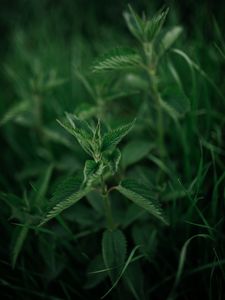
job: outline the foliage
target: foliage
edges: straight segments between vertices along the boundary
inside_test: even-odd
[[[126,7],[123,2],[101,2],[67,1],[52,5],[51,1],[21,1],[3,5],[0,22],[7,35],[3,35],[1,53],[3,62],[1,71],[0,132],[1,151],[0,196],[1,205],[0,220],[1,245],[0,250],[0,278],[2,299],[147,299],[198,299],[199,295],[206,299],[223,299],[225,254],[224,225],[225,166],[224,161],[224,111],[225,107],[224,84],[224,40],[221,28],[224,19],[219,8],[215,17],[209,22],[208,4],[201,8],[201,17],[198,4],[192,0],[188,5],[179,3],[158,9],[159,2],[140,1]]]

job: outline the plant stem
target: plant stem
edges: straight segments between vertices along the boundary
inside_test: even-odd
[[[104,200],[105,217],[106,215],[107,228],[112,231],[114,228],[115,227],[114,224],[112,213],[111,205],[109,197],[109,193],[108,193],[106,185],[104,181],[103,177],[101,177],[102,194],[103,202]]]
[[[157,127],[158,139],[159,151],[159,155],[161,159],[165,156],[165,152],[164,133],[164,127],[163,114],[162,107],[160,101],[160,95],[158,91],[157,83],[157,79],[155,78],[155,74],[153,74],[152,76],[151,74],[152,89],[153,95],[155,102],[157,110]]]
[[[155,105],[157,110],[157,135],[159,150],[159,155],[161,159],[165,156],[164,133],[164,129],[163,114],[162,107],[160,101],[160,94],[158,90],[157,71],[157,62],[153,47],[151,43],[144,43],[143,46],[143,52],[144,50],[146,68],[149,80],[150,92],[151,90],[153,100],[155,101]]]

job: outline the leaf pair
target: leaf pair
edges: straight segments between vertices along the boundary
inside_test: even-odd
[[[120,151],[116,147],[120,142],[129,132],[132,128],[136,120],[127,124],[112,130],[108,130],[107,132],[102,135],[100,121],[94,130],[87,122],[82,120],[75,116],[70,114],[66,114],[67,120],[66,122],[59,122],[68,132],[75,136],[77,140],[85,151],[91,156],[92,156],[93,160],[86,161],[84,171],[84,179],[83,183],[90,186],[96,179],[102,175],[105,168],[109,168],[108,169],[112,175],[117,171],[118,167],[121,157]]]
[[[63,122],[58,121],[60,125],[64,127],[67,131],[75,137],[81,146],[89,155],[93,157],[95,161],[99,161],[103,152],[113,151],[120,142],[129,132],[132,128],[135,122],[135,120],[127,124],[107,132],[102,136],[100,121],[94,130],[86,121],[80,119],[74,115],[66,113],[67,120]]]
[[[147,18],[142,18],[133,10],[131,6],[129,6],[129,12],[126,12],[124,15],[127,25],[131,33],[142,43],[147,42],[151,42],[156,38],[160,31],[165,21],[166,17],[168,13],[168,9],[163,10],[162,8],[152,19],[148,20],[145,19]]]

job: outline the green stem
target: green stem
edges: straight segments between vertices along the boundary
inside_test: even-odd
[[[155,101],[155,105],[157,110],[157,135],[159,150],[159,155],[161,159],[165,156],[166,152],[165,149],[164,134],[165,136],[164,129],[163,112],[160,100],[160,94],[158,90],[157,73],[157,57],[154,51],[153,46],[151,43],[144,43],[143,46],[143,52],[144,50],[146,68],[149,80],[150,92],[151,90],[153,100]]]
[[[112,231],[114,228],[115,227],[113,219],[111,205],[109,197],[109,193],[108,193],[106,185],[103,179],[104,178],[101,178],[102,192],[102,197],[104,202],[105,216],[106,216],[107,228]]]
[[[159,151],[159,155],[161,159],[165,156],[165,144],[164,140],[165,138],[164,127],[163,112],[162,107],[160,101],[160,95],[158,91],[156,80],[154,75],[151,76],[152,82],[152,87],[153,95],[154,97],[157,110],[157,127],[158,139]]]

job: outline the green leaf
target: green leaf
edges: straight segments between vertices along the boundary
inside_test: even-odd
[[[141,246],[137,245],[139,246],[134,247],[125,263],[123,268],[120,274],[109,290],[100,298],[102,299],[106,298],[111,291],[115,288],[126,271],[128,267],[132,261],[133,258],[135,253],[138,249]]]
[[[144,33],[144,22],[139,16],[133,9],[130,5],[128,5],[129,11],[124,13],[124,17],[128,28],[133,35],[141,42],[142,42]]]
[[[125,237],[121,231],[120,230],[116,230],[112,231],[106,230],[103,235],[102,246],[102,250],[103,258],[105,265],[106,268],[109,269],[109,275],[113,283],[114,282],[115,282],[119,276],[123,268],[126,256],[126,241]]]
[[[133,127],[135,123],[136,120],[133,120],[133,121],[127,124],[110,131],[103,136],[102,146],[101,148],[102,152],[114,149],[119,142],[126,136]]]
[[[82,185],[82,178],[81,176],[77,176],[75,177],[69,177],[58,186],[53,196],[49,202],[49,203],[44,216],[41,221],[39,225],[40,226],[47,222],[58,215],[63,211],[71,206],[77,202],[81,199],[92,190],[88,187],[81,189]]]
[[[91,289],[96,286],[100,284],[107,276],[107,271],[104,264],[103,259],[101,255],[98,255],[92,260],[88,266],[87,271],[87,280],[84,287],[87,289]]]
[[[106,153],[104,156],[105,164],[108,165],[109,168],[111,173],[114,174],[117,172],[119,164],[121,157],[121,153],[119,149],[115,149],[114,151],[110,153]]]
[[[125,168],[126,167],[135,163],[146,157],[152,148],[154,147],[153,144],[145,140],[139,140],[133,140],[124,147],[122,151],[122,164]]]
[[[104,202],[102,200],[102,196],[100,192],[96,190],[92,190],[91,192],[87,194],[87,199],[89,203],[93,209],[94,210],[99,214],[97,215],[101,215],[103,216],[105,212]]]
[[[86,121],[80,119],[74,115],[70,114],[66,114],[67,120],[67,121],[62,122],[58,120],[57,120],[61,126],[65,128],[69,133],[76,137],[77,140],[81,146],[89,155],[93,156],[92,142],[93,136],[93,132],[91,128]]]
[[[45,172],[41,178],[41,179],[37,187],[36,188],[37,192],[35,196],[34,203],[37,203],[40,208],[46,194],[53,169],[53,165],[50,165]]]
[[[96,162],[93,160],[87,160],[85,164],[84,171],[84,179],[83,183],[87,186],[89,186],[101,176],[103,172],[104,168],[103,164],[100,162]]]
[[[152,42],[160,32],[163,25],[166,19],[169,9],[162,9],[150,19],[146,20],[146,18],[142,18],[133,10],[131,6],[129,6],[129,14],[127,11],[124,15],[127,25],[130,31],[141,43],[146,42]]]
[[[16,264],[17,260],[23,246],[25,240],[28,234],[29,229],[27,225],[28,224],[24,224],[24,226],[20,228],[16,228],[15,237],[13,238],[12,245],[12,267],[14,268]]]
[[[171,292],[174,292],[175,289],[178,285],[179,281],[180,281],[184,266],[186,258],[187,250],[190,243],[193,239],[198,238],[203,238],[210,239],[211,237],[209,235],[205,234],[197,234],[186,240],[186,241],[182,247],[179,258],[179,262],[173,287]]]
[[[168,8],[164,10],[162,9],[155,15],[154,15],[152,19],[146,21],[145,23],[144,32],[144,36],[146,41],[151,42],[155,39],[160,32],[163,25],[166,19],[169,9]]]
[[[66,116],[71,125],[73,129],[78,131],[78,132],[86,137],[91,138],[93,136],[93,132],[92,129],[86,121],[82,120],[75,115],[67,113],[66,112]]]
[[[121,70],[139,67],[141,62],[141,58],[133,49],[121,48],[116,48],[97,59],[92,67],[93,72],[112,71],[117,70]]]
[[[178,26],[173,27],[171,30],[166,33],[162,39],[161,44],[161,55],[170,48],[179,37],[181,34],[183,30],[182,27]]]
[[[147,211],[152,215],[163,223],[167,225],[168,225],[168,223],[163,214],[163,212],[161,208],[154,197],[149,189],[145,186],[132,180],[124,180],[116,189],[123,195],[130,200]]]
[[[136,89],[140,91],[141,90],[145,91],[149,88],[149,84],[146,78],[142,77],[139,73],[138,75],[134,73],[128,73],[124,79],[124,83],[123,84],[127,89],[132,90]]]
[[[125,272],[124,280],[130,291],[136,300],[142,300],[146,299],[144,293],[143,285],[144,281],[144,278],[142,270],[138,261],[131,263],[127,268]]]

